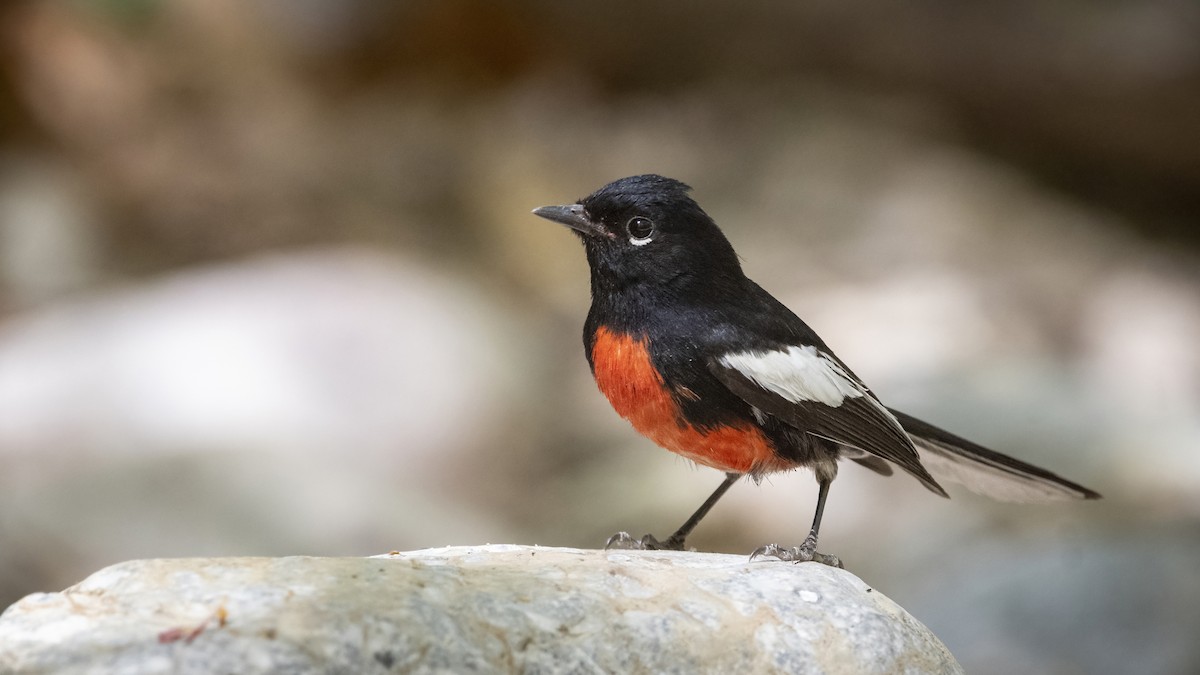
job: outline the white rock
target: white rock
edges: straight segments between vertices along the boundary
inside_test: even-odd
[[[626,552],[492,545],[434,549],[369,558],[244,558],[139,560],[108,567],[63,592],[29,595],[0,615],[0,673],[253,673],[488,672],[573,673],[622,672],[961,673],[961,668],[939,640],[901,608],[848,572],[812,563],[747,562],[744,556],[669,552]]]

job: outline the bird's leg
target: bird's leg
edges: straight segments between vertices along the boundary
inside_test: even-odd
[[[845,568],[837,556],[823,554],[816,551],[819,529],[832,477],[820,477],[819,482],[819,492],[817,505],[812,527],[809,534],[799,547],[783,548],[776,544],[768,544],[757,549],[750,556],[751,562],[761,557],[770,557],[785,561],[798,562],[813,561],[839,568]]]
[[[684,543],[686,538],[701,520],[728,490],[742,475],[737,473],[728,473],[725,480],[721,484],[676,532],[664,541],[660,541],[651,534],[644,535],[641,539],[635,539],[627,532],[618,532],[608,539],[604,549],[678,550],[684,550]]]

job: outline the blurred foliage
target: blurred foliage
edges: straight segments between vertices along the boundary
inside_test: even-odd
[[[843,88],[901,94],[929,104],[962,139],[1088,201],[1123,212],[1125,225],[1195,247],[1200,237],[1200,6],[1175,0],[1068,4],[1049,9],[1043,3],[936,0],[913,2],[800,3],[584,2],[449,0],[304,0],[261,0],[251,3],[144,0],[12,1],[4,11],[3,90],[0,101],[4,137],[27,146],[52,144],[95,174],[115,237],[136,241],[144,256],[223,255],[240,248],[335,237],[342,227],[315,225],[258,212],[253,203],[277,199],[308,213],[330,209],[323,177],[334,157],[297,153],[295,171],[311,174],[300,193],[271,194],[285,187],[254,183],[254,159],[243,146],[269,130],[244,129],[249,138],[224,140],[239,115],[292,118],[296,134],[318,130],[322,121],[298,119],[307,113],[341,126],[355,123],[341,107],[368,97],[392,106],[416,97],[459,112],[533,78],[571,80],[600,105],[617,98],[675,96],[712,82],[830,81]],[[155,189],[113,166],[116,136],[136,134],[146,143],[170,143],[180,124],[194,127],[198,136],[171,150],[171,160],[192,162],[195,175],[157,178],[189,183],[194,195],[160,212],[144,191]],[[425,216],[449,224],[469,179],[448,166],[406,197],[425,201]],[[185,225],[194,197],[226,203],[228,231]],[[240,189],[220,183],[235,176],[252,182]],[[309,135],[292,143],[320,143]],[[251,110],[276,105],[290,110]]]

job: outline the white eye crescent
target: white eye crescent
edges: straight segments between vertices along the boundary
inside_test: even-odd
[[[641,216],[637,216],[630,219],[626,225],[630,243],[635,246],[642,246],[650,243],[656,231],[655,224],[649,219]]]

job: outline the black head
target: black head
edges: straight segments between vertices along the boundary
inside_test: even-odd
[[[743,278],[739,262],[731,245],[713,221],[688,194],[690,188],[682,182],[652,174],[620,178],[572,205],[539,207],[532,213],[570,227],[583,241],[592,273],[593,291],[642,286],[676,289],[707,287],[714,283],[728,285],[728,281]]]

